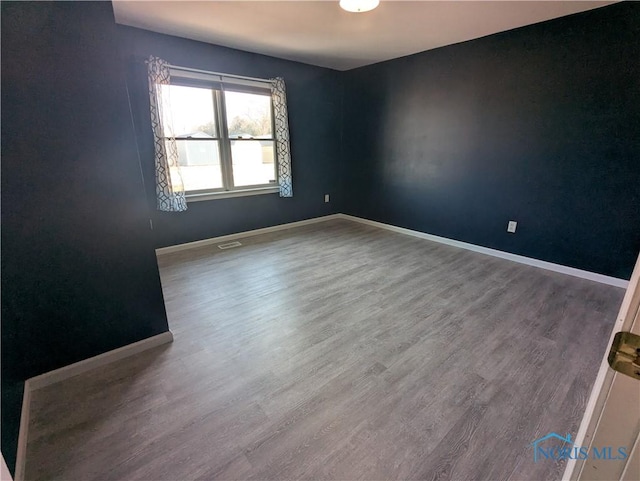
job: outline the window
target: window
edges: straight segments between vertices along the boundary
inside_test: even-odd
[[[273,192],[278,192],[276,150],[272,96],[270,83],[176,69],[171,68],[171,85],[161,85],[161,94],[171,107],[162,114],[171,117],[162,120],[163,125],[172,127],[173,132],[165,126],[164,139],[175,138],[179,166],[186,196],[191,200],[230,195]]]

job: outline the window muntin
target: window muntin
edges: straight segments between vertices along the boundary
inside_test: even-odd
[[[268,82],[258,86],[212,80],[183,78],[172,73],[172,86],[163,86],[162,95],[168,96],[172,121],[164,125],[173,125],[173,133],[176,143],[186,196],[230,192],[237,190],[263,189],[277,186],[277,176],[271,91]],[[171,133],[165,131],[165,136],[170,137]]]

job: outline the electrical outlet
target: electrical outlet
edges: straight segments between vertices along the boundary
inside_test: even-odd
[[[517,222],[515,221],[509,221],[508,223],[507,232],[511,233],[515,233],[516,232]]]
[[[324,197],[324,202],[327,203],[330,201],[330,197],[329,194],[325,194]]]

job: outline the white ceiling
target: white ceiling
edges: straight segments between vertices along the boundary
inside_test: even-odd
[[[336,0],[318,1],[138,1],[113,0],[115,16],[118,23],[206,42],[340,70],[346,70],[443,46],[448,45],[614,3],[610,1],[406,1],[383,0],[378,8],[370,12],[356,14],[343,11]]]

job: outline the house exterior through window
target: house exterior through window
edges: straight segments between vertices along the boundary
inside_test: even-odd
[[[190,71],[171,67],[171,85],[161,85],[161,93],[170,107],[162,114],[171,117],[163,120],[165,139],[173,137],[176,144],[179,166],[185,193],[188,201],[230,196],[278,192],[278,173],[271,82]]]

